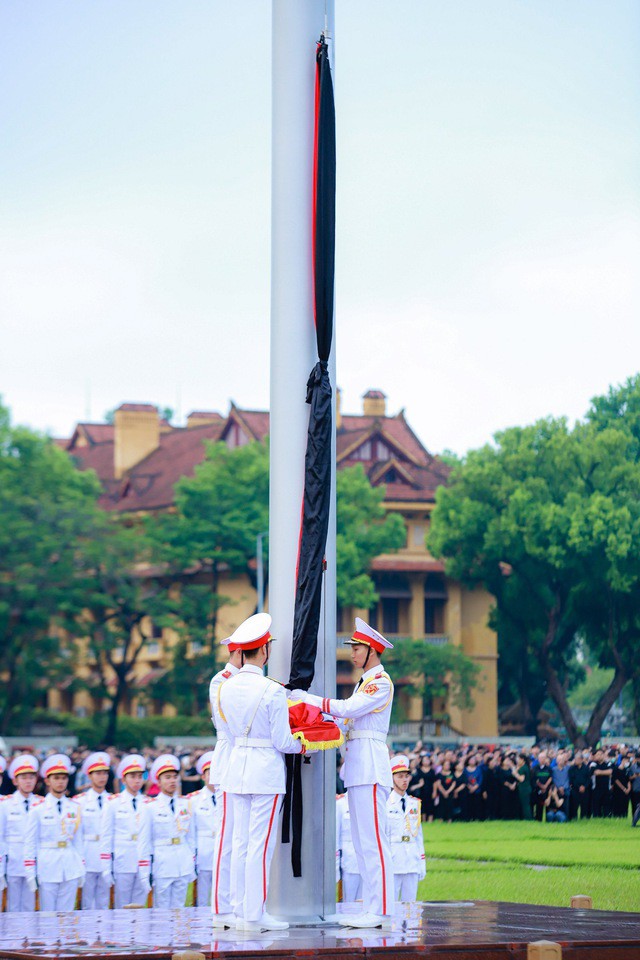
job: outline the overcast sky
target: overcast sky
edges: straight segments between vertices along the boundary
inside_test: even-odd
[[[338,136],[337,361],[344,411],[357,412],[368,387],[385,391],[390,413],[402,408],[430,450],[478,447],[502,427],[550,415],[582,416],[591,397],[640,370],[640,3],[628,0],[336,0],[336,89]],[[227,410],[230,397],[244,407],[268,407],[271,14],[269,0],[2,0],[0,7],[0,313],[0,391],[15,421],[67,436],[76,420],[96,419],[125,400],[172,406],[183,418],[191,409]]]

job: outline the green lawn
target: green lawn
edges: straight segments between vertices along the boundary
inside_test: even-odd
[[[539,824],[534,822],[438,823],[424,825],[425,847],[427,858],[427,876],[419,887],[418,900],[480,899],[568,906],[573,894],[586,894],[592,896],[594,908],[640,911],[640,829],[631,829],[629,821],[594,820],[562,824]]]

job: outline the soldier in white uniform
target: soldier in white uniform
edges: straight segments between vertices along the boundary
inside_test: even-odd
[[[24,847],[24,861],[27,883],[31,891],[40,890],[40,910],[45,911],[69,911],[74,909],[77,890],[83,885],[85,873],[83,848],[81,832],[81,809],[79,804],[65,796],[70,774],[74,770],[68,757],[62,754],[56,754],[44,759],[40,769],[40,776],[44,779],[48,792],[46,797],[39,802],[35,801],[29,812]]]
[[[360,874],[351,831],[351,820],[349,812],[348,799],[347,794],[342,794],[337,797],[336,808],[337,858],[338,856],[340,878],[342,882],[342,902],[353,902],[362,898],[362,878]]]
[[[81,828],[85,857],[86,876],[82,894],[82,910],[109,908],[109,893],[111,877],[105,878],[105,870],[102,858],[102,837],[110,795],[105,791],[110,768],[110,756],[104,752],[97,752],[89,755],[82,764],[81,771],[91,781],[91,787],[85,792],[73,798],[81,805],[82,813]]]
[[[124,791],[112,797],[107,805],[104,823],[101,857],[105,882],[109,885],[115,884],[115,908],[119,909],[130,903],[145,904],[150,890],[150,857],[142,853],[140,836],[148,815],[148,806],[140,792],[145,770],[145,759],[139,754],[129,754],[121,760],[117,769],[117,777],[124,785]]]
[[[213,752],[210,751],[199,757],[196,763],[196,770],[205,781],[205,786],[200,790],[188,795],[195,824],[196,842],[196,857],[197,879],[196,906],[208,906],[210,903],[212,880],[214,845],[220,821],[219,810],[220,805],[217,800],[215,786],[209,780],[209,773]]]
[[[346,748],[342,777],[347,790],[353,840],[363,884],[363,914],[343,916],[339,921],[343,926],[391,928],[393,919],[393,869],[390,845],[387,834],[387,799],[393,785],[386,742],[393,698],[393,683],[382,667],[380,656],[385,648],[392,648],[392,644],[360,618],[356,618],[356,628],[350,641],[352,663],[364,671],[351,697],[346,700],[324,698],[301,691],[293,691],[291,695],[319,708],[326,714],[345,720]]]
[[[278,830],[278,816],[285,787],[284,753],[305,753],[305,748],[290,732],[286,691],[282,686],[262,674],[269,657],[271,616],[261,613],[248,618],[233,634],[233,642],[241,647],[244,664],[238,673],[219,687],[218,704],[221,717],[225,719],[234,742],[229,762],[221,784],[223,790],[234,795],[234,845],[237,849],[237,865],[231,883],[236,885],[236,903],[242,902],[242,917],[236,920],[236,929],[255,932],[287,928],[288,924],[272,917],[264,910],[268,892],[269,872]],[[220,835],[228,828],[222,819]],[[216,882],[214,861],[214,888]]]
[[[9,766],[9,775],[16,788],[16,792],[6,797],[0,805],[0,891],[7,886],[7,912],[30,912],[35,910],[35,893],[28,887],[24,862],[24,845],[28,814],[34,803],[33,791],[36,785],[39,765],[37,759],[29,754],[22,754],[15,757]]]
[[[421,824],[421,803],[419,799],[406,793],[411,777],[409,762],[405,755],[397,755],[391,761],[391,768],[394,786],[387,803],[388,827],[392,854],[394,874],[395,896],[396,901],[411,902],[416,901],[418,884],[426,874],[424,846]]]
[[[216,798],[221,822],[225,828],[218,836],[220,843],[214,847],[213,871],[212,876],[213,881],[211,900],[214,929],[235,926],[236,915],[241,909],[232,898],[231,881],[232,861],[236,860],[233,848],[233,794],[227,794],[220,787],[229,759],[233,745],[227,722],[220,715],[218,704],[221,685],[237,673],[242,665],[241,660],[242,655],[240,647],[233,642],[233,636],[221,642],[229,648],[229,660],[225,667],[214,676],[210,683],[209,696],[212,714],[212,721],[216,730],[216,743],[209,772],[209,782],[216,788]]]
[[[195,826],[189,799],[178,795],[180,760],[171,754],[164,754],[156,758],[151,768],[150,781],[159,785],[160,792],[155,798],[147,800],[148,815],[141,830],[141,849],[144,860],[151,858],[153,895],[153,906],[160,908],[180,908],[185,906],[188,885],[195,877]]]

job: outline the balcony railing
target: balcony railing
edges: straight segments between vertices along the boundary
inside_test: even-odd
[[[449,635],[439,634],[425,634],[421,639],[426,643],[436,646],[443,646],[449,644],[450,640]],[[388,633],[384,636],[393,643],[403,640],[409,639],[406,634],[400,634]],[[344,633],[339,633],[337,636],[338,647],[347,640],[351,638],[352,634]]]

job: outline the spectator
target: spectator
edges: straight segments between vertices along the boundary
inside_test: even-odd
[[[578,750],[575,756],[573,763],[569,769],[570,791],[570,819],[576,819],[579,812],[581,819],[589,818],[591,814],[591,773],[589,768],[584,762],[582,751]]]
[[[535,818],[542,823],[545,807],[549,806],[545,803],[550,789],[553,784],[552,772],[548,762],[548,754],[544,751],[540,751],[538,758],[538,764],[532,774],[532,783]]]

